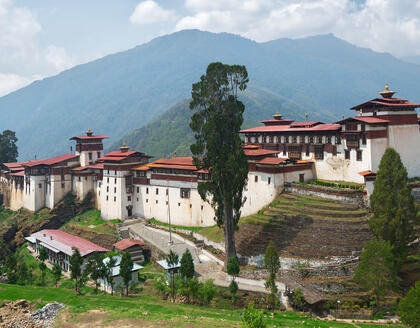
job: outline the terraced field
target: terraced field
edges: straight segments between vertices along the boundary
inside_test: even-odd
[[[263,253],[270,240],[273,240],[282,255],[295,256],[306,258],[323,258],[331,256],[351,256],[353,252],[361,250],[363,246],[370,238],[367,220],[369,213],[366,209],[353,205],[344,204],[328,199],[310,196],[301,196],[294,194],[282,194],[279,198],[263,210],[254,215],[241,219],[240,227],[236,235],[236,243],[238,251],[241,255],[257,255]]]

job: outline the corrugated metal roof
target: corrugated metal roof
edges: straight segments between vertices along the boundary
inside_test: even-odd
[[[30,236],[43,243],[49,248],[54,248],[70,256],[73,254],[72,247],[77,248],[80,252],[83,257],[91,253],[96,251],[101,252],[105,252],[109,251],[104,248],[82,238],[77,236],[75,236],[60,230],[45,229],[34,233]]]
[[[72,159],[79,157],[79,155],[73,154],[66,154],[58,156],[47,159],[36,160],[24,162],[22,162],[22,166],[27,167],[32,167],[40,165],[47,165],[47,166],[56,164]]]
[[[324,124],[320,124],[310,127],[300,128],[296,127],[294,128],[287,125],[281,126],[283,125],[262,126],[243,130],[239,131],[242,133],[263,132],[291,132],[306,131],[304,132],[313,131],[333,131],[338,130],[342,127],[341,126],[340,124],[332,123],[328,123]]]
[[[77,140],[79,139],[84,140],[88,139],[87,140],[101,139],[105,139],[110,137],[102,135],[98,135],[96,136],[76,136],[69,139],[72,140]]]
[[[268,157],[256,162],[257,164],[272,165],[277,165],[282,163],[288,160],[288,158],[282,158],[272,157]]]
[[[130,239],[126,238],[127,239],[121,239],[123,240],[119,241],[112,246],[114,246],[119,249],[122,250],[124,250],[135,245],[143,246],[147,245],[145,243],[139,240]]]

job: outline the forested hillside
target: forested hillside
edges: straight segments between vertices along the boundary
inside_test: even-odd
[[[78,66],[41,81],[37,81],[26,87],[0,98],[0,131],[7,129],[16,131],[21,159],[39,158],[67,152],[70,145],[69,138],[90,128],[98,133],[108,135],[114,141],[130,131],[144,126],[156,118],[171,106],[189,97],[192,83],[197,82],[210,62],[222,61],[228,64],[242,64],[247,66],[255,103],[271,107],[261,107],[260,114],[252,118],[259,120],[266,118],[266,110],[271,112],[280,105],[266,97],[271,93],[275,97],[283,97],[310,113],[322,111],[331,113],[324,118],[339,118],[350,106],[371,98],[387,81],[392,88],[401,91],[399,95],[420,102],[420,66],[399,60],[391,56],[356,47],[331,35],[323,35],[294,40],[280,39],[263,43],[258,43],[242,37],[225,33],[216,34],[194,30],[188,30],[160,37],[138,47]],[[245,117],[250,119],[248,108]],[[283,114],[293,116],[285,110]]]

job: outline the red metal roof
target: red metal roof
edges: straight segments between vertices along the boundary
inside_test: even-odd
[[[79,157],[79,155],[73,154],[66,154],[62,155],[47,159],[29,161],[25,162],[22,162],[22,166],[29,167],[33,167],[39,165],[52,165],[56,164],[75,158]]]
[[[121,157],[113,156],[106,156],[104,157],[98,158],[98,160],[103,161],[120,161],[127,158],[128,157],[124,157],[120,156]]]
[[[184,165],[194,165],[193,162],[193,158],[191,157],[173,157],[175,158],[167,159],[160,159],[156,161],[152,162],[154,163],[159,164],[165,164]]]
[[[246,156],[258,156],[271,155],[280,153],[280,151],[263,149],[244,149],[244,152]]]
[[[420,104],[408,102],[408,100],[400,98],[375,98],[359,105],[355,106],[351,108],[353,110],[357,110],[362,109],[366,107],[371,107],[371,105],[380,105],[386,107],[409,107],[411,108],[420,107]]]
[[[100,246],[93,243],[82,238],[68,233],[60,230],[45,229],[31,235],[31,236],[44,243],[67,254],[71,253],[71,248],[73,247],[77,248],[80,252],[82,256],[84,256],[96,251],[99,252],[107,252],[108,250]]]
[[[341,126],[340,124],[332,123],[329,123],[325,124],[319,124],[311,127],[301,128],[295,128],[288,126],[283,126],[279,125],[279,126],[274,125],[270,126],[263,126],[242,130],[239,132],[243,133],[249,133],[258,132],[256,133],[265,132],[289,132],[306,131],[304,132],[313,131],[333,131],[338,130],[342,127]]]
[[[25,174],[25,172],[23,171],[19,171],[17,172],[9,174],[12,176],[24,176]]]
[[[357,116],[355,117],[351,117],[344,120],[337,122],[340,123],[345,122],[345,121],[353,119],[356,120],[361,121],[365,123],[371,124],[382,123],[388,123],[391,121],[371,116]]]
[[[190,170],[194,171],[198,169],[193,165],[182,165],[166,164],[152,163],[148,166],[152,168],[167,168],[185,170]]]
[[[291,124],[290,127],[302,127],[300,126],[306,127],[315,125],[320,123],[322,122],[316,121],[314,122],[296,122]]]
[[[143,246],[147,245],[145,243],[139,240],[129,239],[121,239],[123,240],[119,241],[113,245],[115,247],[119,249],[120,250],[125,250],[135,245]]]
[[[272,165],[277,165],[282,163],[288,160],[288,158],[280,158],[272,157],[268,157],[256,162],[257,164]]]
[[[127,157],[133,154],[138,153],[137,151],[128,151],[124,152],[118,151],[113,151],[111,152],[106,154],[107,157],[113,156],[120,157]]]
[[[102,135],[98,135],[96,136],[76,136],[69,139],[72,140],[79,140],[77,139],[85,140],[100,139],[102,139],[100,140],[105,139],[110,137]]]
[[[95,163],[90,165],[77,167],[72,169],[74,171],[82,171],[88,169],[102,169],[104,168],[104,164],[102,163]]]

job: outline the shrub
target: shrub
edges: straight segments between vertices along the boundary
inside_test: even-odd
[[[417,281],[414,287],[410,289],[405,298],[401,300],[398,310],[400,318],[402,322],[410,327],[415,328],[420,328],[420,281]]]
[[[201,284],[200,284],[198,292],[198,299],[200,304],[203,305],[207,305],[211,302],[214,297],[216,293],[216,289],[213,282],[213,279],[208,279],[205,283]]]
[[[244,311],[244,312],[241,319],[242,325],[243,327],[250,328],[265,328],[266,326],[265,322],[264,321],[264,315],[263,311],[258,310],[254,309],[254,305],[249,305]]]

